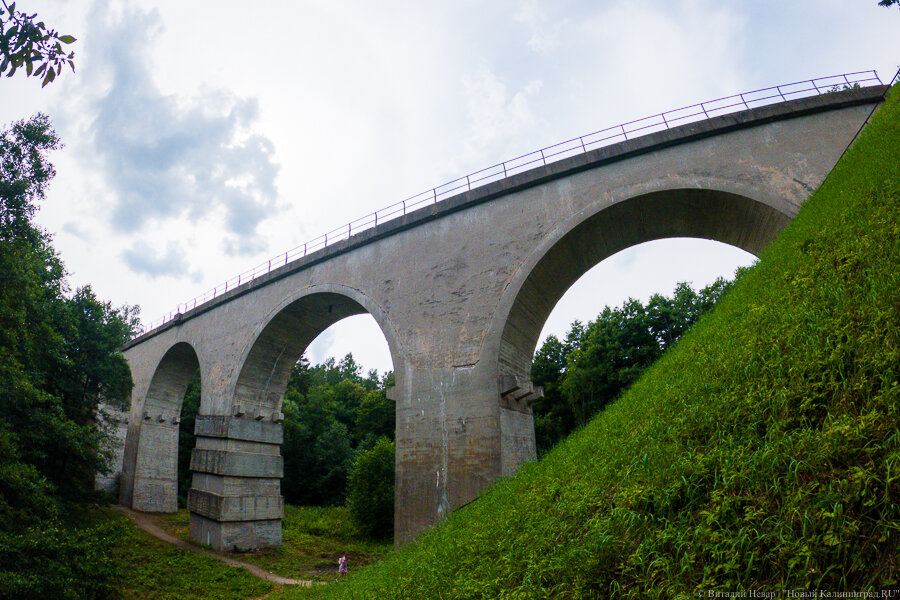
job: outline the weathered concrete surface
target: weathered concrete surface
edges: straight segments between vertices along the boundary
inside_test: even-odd
[[[98,412],[97,426],[109,434],[108,445],[104,448],[113,454],[110,463],[111,473],[96,473],[94,488],[111,494],[118,493],[119,478],[124,455],[124,448],[128,427],[128,413],[124,411],[104,403]]]
[[[598,262],[631,245],[667,237],[697,237],[723,241],[757,254],[776,236],[825,177],[877,103],[884,88],[866,88],[795,101],[721,117],[625,142],[520,174],[388,222],[279,269],[191,311],[130,343],[125,352],[136,382],[123,467],[122,503],[143,510],[169,510],[174,500],[174,439],[170,432],[191,372],[201,369],[202,392],[197,447],[193,454],[192,536],[219,548],[271,545],[280,542],[280,441],[281,401],[292,365],[318,333],[348,315],[370,312],[385,334],[394,364],[396,386],[390,393],[396,404],[396,540],[402,544],[535,455],[531,405],[542,393],[528,382],[532,354],[545,319],[569,285]]]

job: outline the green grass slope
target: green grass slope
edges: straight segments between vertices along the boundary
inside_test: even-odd
[[[818,589],[844,592],[898,587],[898,541],[900,537],[900,166],[900,93],[895,92],[798,216],[719,306],[617,402],[538,463],[529,465],[408,547],[342,582],[314,592],[328,598],[640,598],[711,597],[710,590],[725,592]]]

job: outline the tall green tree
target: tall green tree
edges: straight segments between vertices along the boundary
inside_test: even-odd
[[[61,145],[46,115],[38,115],[0,132],[0,453],[4,457],[0,469],[0,598],[100,598],[111,591],[112,564],[110,532],[105,528],[92,526],[80,517],[88,501],[94,500],[93,481],[95,472],[106,469],[102,431],[95,424],[99,402],[124,401],[131,389],[131,374],[118,350],[137,326],[136,308],[117,309],[97,299],[89,286],[70,293],[62,263],[52,247],[49,235],[33,224],[32,218],[55,172],[47,154]]]
[[[355,460],[348,484],[347,505],[354,520],[364,535],[375,538],[386,537],[393,534],[394,518],[394,494],[395,452],[394,443],[386,438],[380,438],[373,447],[358,454]]]
[[[393,403],[386,398],[386,387],[393,384],[392,373],[380,379],[376,370],[370,371],[363,377],[363,367],[349,354],[339,361],[329,358],[321,364],[312,367],[304,357],[294,366],[283,402],[284,424],[284,441],[282,447],[284,462],[283,494],[287,503],[308,505],[338,505],[344,502],[349,474],[356,454],[372,447],[380,437],[393,438],[395,414]]]

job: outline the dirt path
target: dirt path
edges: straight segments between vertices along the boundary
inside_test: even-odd
[[[112,506],[112,508],[121,512],[133,519],[138,527],[159,539],[190,551],[217,559],[231,566],[244,568],[252,574],[262,579],[277,585],[299,585],[309,587],[315,582],[308,580],[298,580],[279,576],[254,565],[239,561],[209,550],[197,547],[169,534],[156,525],[145,515],[122,506]]]

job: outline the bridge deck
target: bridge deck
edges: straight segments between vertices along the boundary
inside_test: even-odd
[[[171,319],[131,340],[122,349],[128,349],[173,327],[255,290],[309,267],[397,233],[492,200],[505,195],[600,166],[697,140],[778,121],[855,106],[881,102],[890,86],[876,85],[801,98],[713,117],[626,140],[530,169],[458,194],[384,222],[275,268],[182,313],[175,314]]]

